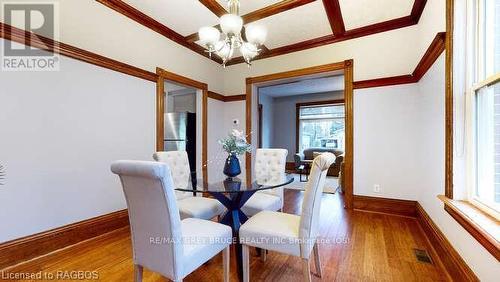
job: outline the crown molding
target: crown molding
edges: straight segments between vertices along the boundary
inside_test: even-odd
[[[412,74],[389,77],[366,80],[358,81],[354,82],[354,89],[361,89],[366,88],[386,86],[404,84],[416,83],[421,79],[434,63],[445,49],[445,42],[446,32],[437,33],[435,37],[419,62],[416,67]]]
[[[157,82],[157,76],[155,73],[144,70],[98,54],[88,51],[45,37],[26,31],[17,28],[4,23],[0,22],[0,37],[8,40],[29,46],[75,59],[126,74],[153,82]]]

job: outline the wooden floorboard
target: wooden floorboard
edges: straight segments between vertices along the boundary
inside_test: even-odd
[[[448,277],[418,225],[417,219],[359,211],[348,211],[343,208],[342,197],[338,194],[323,194],[321,214],[321,237],[330,242],[319,245],[323,268],[323,275],[322,279],[312,275],[313,281],[449,281]],[[132,253],[128,228],[124,228],[13,267],[3,270],[7,273],[21,273],[42,272],[57,275],[58,271],[96,271],[100,281],[133,281]],[[251,281],[301,281],[302,277],[301,263],[300,259],[270,251],[267,261],[263,263],[252,250],[251,267]],[[222,257],[219,255],[188,276],[184,281],[222,281]],[[284,212],[300,214],[303,191],[286,190]],[[429,252],[434,262],[430,264],[417,261],[412,249],[423,249]],[[144,281],[169,281],[155,273],[145,270]],[[233,253],[230,281],[236,281],[235,263]],[[315,273],[314,265],[310,268]]]

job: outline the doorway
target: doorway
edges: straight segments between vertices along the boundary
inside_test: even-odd
[[[190,165],[192,172],[192,176],[198,178],[202,178],[205,183],[207,179],[207,137],[207,111],[208,89],[207,84],[203,83],[157,68],[158,79],[157,83],[156,100],[156,151],[175,150],[186,150],[190,158]]]
[[[344,131],[345,139],[343,144],[345,151],[343,164],[344,174],[343,176],[344,180],[343,187],[345,208],[352,208],[353,182],[353,81],[353,60],[347,60],[342,62],[279,73],[272,74],[256,77],[250,77],[246,79],[246,132],[249,142],[257,145],[259,140],[258,132],[264,132],[263,128],[259,128],[259,97],[258,93],[260,88],[273,83],[284,83],[300,79],[309,79],[314,77],[343,76],[344,99],[345,127]],[[251,177],[252,157],[252,153],[247,153],[245,166],[247,175]],[[263,107],[261,116],[265,116],[265,107]],[[296,147],[300,142],[296,136]],[[292,151],[292,155],[295,154],[297,147]],[[332,97],[332,100],[337,100],[338,97]],[[267,143],[262,140],[261,145]],[[341,140],[337,140],[337,143]]]

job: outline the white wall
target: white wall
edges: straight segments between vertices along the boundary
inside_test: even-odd
[[[60,18],[60,41],[149,71],[155,72],[156,67],[161,67],[167,70],[208,84],[210,90],[223,94],[222,72],[223,68],[218,64],[190,50],[143,26],[96,1],[82,0],[53,0],[59,2]],[[27,2],[23,0],[14,0],[8,2]],[[0,12],[0,18],[3,22],[3,16]]]
[[[421,176],[418,171],[417,161],[419,154],[418,150],[421,138],[417,131],[419,123],[418,116],[419,109],[416,104],[419,94],[418,88],[416,84],[394,86],[363,89],[354,91],[354,194],[403,199],[416,200],[420,189],[419,181]],[[380,184],[381,193],[374,193],[373,184]]]
[[[418,200],[423,207],[458,252],[475,273],[481,281],[497,281],[500,276],[499,262],[444,210],[442,202],[436,196],[444,194],[444,165],[445,161],[444,148],[445,141],[444,134],[445,103],[444,96],[445,67],[443,54],[422,79],[418,84],[420,92],[419,104],[422,140],[420,148],[421,159],[420,170],[422,175],[420,184],[421,190]]]
[[[0,187],[1,221],[0,242],[39,232],[122,209],[126,207],[118,178],[110,172],[110,164],[117,159],[135,159],[150,160],[155,148],[155,87],[154,83],[70,59],[61,56],[61,72],[0,72],[0,135],[0,162],[6,167],[7,173],[6,185]]]

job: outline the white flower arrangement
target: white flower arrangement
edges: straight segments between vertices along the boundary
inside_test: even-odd
[[[223,148],[228,154],[233,155],[241,155],[247,152],[251,152],[251,145],[247,143],[246,138],[246,137],[243,132],[235,129],[233,129],[227,138],[220,139],[218,142],[222,145]]]

